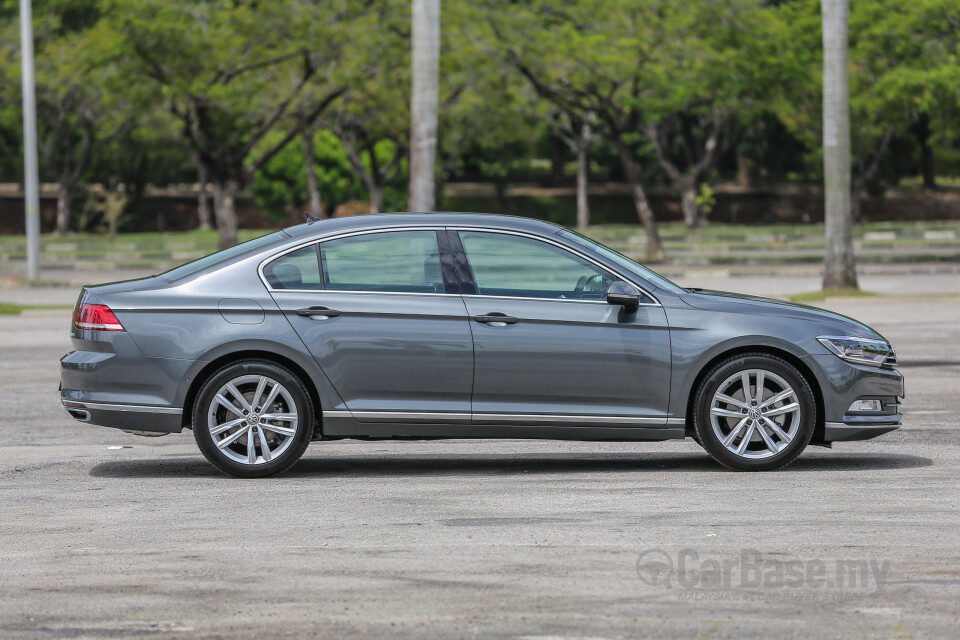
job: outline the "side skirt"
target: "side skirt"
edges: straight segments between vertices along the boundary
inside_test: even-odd
[[[368,437],[374,438],[487,439],[537,439],[595,441],[658,441],[684,438],[684,426],[680,424],[671,424],[667,426],[583,426],[590,420],[586,417],[575,426],[537,425],[509,425],[503,424],[489,425],[461,423],[425,423],[403,422],[378,423],[360,422],[343,412],[324,412],[322,429],[324,437],[333,438]]]

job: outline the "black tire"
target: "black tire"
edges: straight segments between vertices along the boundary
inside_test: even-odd
[[[711,457],[723,466],[736,470],[751,471],[767,471],[781,468],[793,462],[804,450],[812,437],[817,421],[817,406],[812,388],[802,374],[786,360],[768,354],[750,353],[729,358],[713,367],[704,378],[695,395],[693,412],[695,437]],[[796,431],[792,439],[778,452],[763,458],[746,457],[728,449],[715,431],[711,418],[711,406],[715,396],[723,383],[742,371],[761,370],[774,373],[788,383],[795,393],[800,412]],[[748,447],[758,445],[761,449],[770,449],[765,444],[748,442]]]
[[[238,477],[250,478],[271,476],[284,472],[294,465],[304,453],[312,438],[314,423],[314,408],[309,394],[302,380],[295,374],[286,368],[268,360],[248,359],[229,364],[218,370],[203,383],[195,401],[192,416],[194,437],[200,450],[209,462],[222,472]],[[217,393],[228,383],[244,376],[262,376],[279,383],[296,409],[297,420],[294,435],[286,436],[270,431],[268,422],[256,426],[260,434],[271,434],[272,441],[284,443],[288,437],[291,441],[285,444],[281,452],[271,457],[270,461],[262,461],[252,464],[233,459],[218,447],[210,431],[208,411],[218,411],[210,406],[214,404]],[[233,445],[224,448],[232,450],[235,456],[240,455],[236,448],[242,446],[239,440]],[[262,457],[263,447],[258,437],[254,439],[254,453],[259,448]],[[279,402],[289,413],[289,401],[281,397],[272,406]],[[250,425],[240,425],[249,431]],[[242,436],[244,443],[248,436]],[[221,414],[227,410],[220,408]],[[268,407],[263,407],[265,414]]]

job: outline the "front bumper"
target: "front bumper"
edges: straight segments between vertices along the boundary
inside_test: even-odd
[[[889,420],[880,424],[859,421],[855,423],[847,423],[827,422],[824,426],[824,441],[829,442],[865,440],[873,438],[900,428],[900,414],[897,414],[895,423],[890,423]],[[876,416],[878,417],[889,418],[886,416]]]
[[[823,437],[823,442],[867,440],[900,428],[902,416],[899,412],[900,400],[905,395],[903,375],[896,369],[886,369],[850,364],[831,354],[811,356],[812,363],[816,368],[823,393],[825,419]],[[882,408],[880,412],[864,412],[848,413],[849,409],[854,402],[862,399],[880,399]]]

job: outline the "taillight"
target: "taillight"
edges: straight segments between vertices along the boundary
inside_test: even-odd
[[[78,329],[108,331],[126,331],[109,307],[105,305],[93,304],[81,304],[77,309],[74,316],[74,326]]]

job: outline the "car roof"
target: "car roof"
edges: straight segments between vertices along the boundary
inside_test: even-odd
[[[541,220],[498,214],[437,212],[435,213],[392,213],[363,215],[319,220],[285,228],[284,233],[295,238],[302,238],[327,235],[334,233],[393,227],[420,226],[461,226],[474,225],[485,228],[538,232],[552,235],[563,228],[559,225]]]

